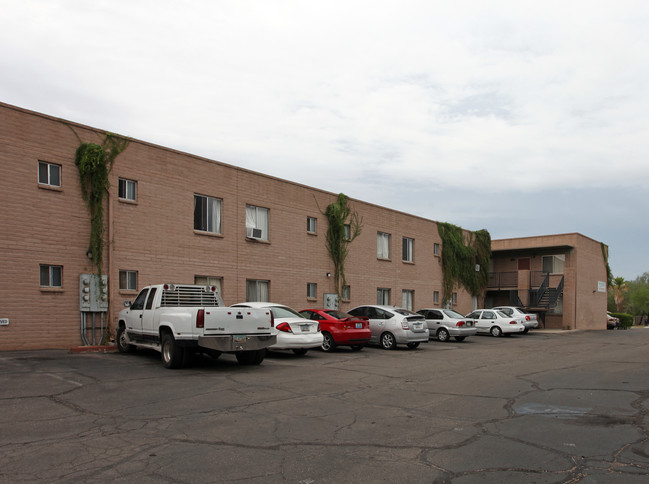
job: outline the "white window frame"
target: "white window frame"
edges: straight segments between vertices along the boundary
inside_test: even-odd
[[[410,263],[414,262],[414,238],[404,237],[402,239],[402,261]]]
[[[250,239],[254,239],[266,241],[269,241],[269,215],[270,210],[267,208],[250,205],[246,205],[246,237]]]
[[[349,224],[344,224],[344,239],[348,241],[349,240],[351,239],[351,225]]]
[[[313,234],[317,233],[317,218],[313,217],[307,216],[307,233]]]
[[[387,288],[377,288],[377,305],[390,305],[391,289]]]
[[[137,182],[133,180],[122,178],[118,178],[118,199],[122,200],[133,201],[133,202],[137,201]]]
[[[38,160],[38,182],[40,185],[61,188],[62,178],[62,169],[61,165],[44,161]],[[56,182],[56,178],[58,178],[58,185]]]
[[[377,259],[383,259],[390,260],[390,244],[391,234],[382,232],[377,232]]]
[[[307,299],[316,299],[317,297],[317,284],[315,283],[307,283]]]
[[[131,270],[119,270],[119,290],[124,291],[137,291],[138,283],[138,272]]]
[[[269,289],[270,281],[266,280],[246,279],[246,302],[269,302]]]
[[[198,194],[194,194],[194,230],[216,234],[222,234],[222,199]],[[200,212],[199,209],[199,201],[200,203]],[[198,219],[200,216],[200,222]]]
[[[544,273],[555,274],[563,274],[565,265],[565,254],[561,254],[557,255],[542,256],[542,269]],[[550,272],[546,271],[546,261],[550,261],[549,265],[553,266],[552,267]]]
[[[434,291],[433,294],[433,303],[435,304],[439,304],[440,296],[440,292],[438,291]]]
[[[200,276],[194,275],[194,284],[199,285],[211,286],[215,286],[219,294],[223,297],[222,287],[223,285],[223,278],[219,276]]]
[[[433,248],[433,255],[438,256],[440,255],[440,244],[438,243],[434,243]]]
[[[63,280],[63,266],[57,265],[39,264],[39,283],[40,287],[47,288],[62,288]]]
[[[402,289],[402,307],[411,311],[413,312],[415,291],[413,290],[408,290],[404,289],[403,291]]]

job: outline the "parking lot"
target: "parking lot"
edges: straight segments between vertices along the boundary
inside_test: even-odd
[[[501,337],[477,336],[462,342],[430,343],[413,350],[386,351],[371,347],[359,352],[343,349],[330,355],[315,350],[300,358],[291,353],[270,355],[259,367],[240,367],[230,354],[215,360],[199,357],[186,370],[164,370],[156,352],[72,354],[62,350],[0,352],[0,443],[2,451],[0,482],[244,482],[259,483],[422,482],[437,483],[502,482],[598,482],[641,483],[649,478],[648,408],[649,386],[649,329],[635,328],[629,331],[555,332],[536,331],[524,336]]]

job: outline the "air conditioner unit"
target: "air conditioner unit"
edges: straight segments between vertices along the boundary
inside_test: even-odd
[[[262,230],[257,228],[249,227],[246,228],[247,234],[245,235],[249,238],[257,239],[261,239],[262,237]]]

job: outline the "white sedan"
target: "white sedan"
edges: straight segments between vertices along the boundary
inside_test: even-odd
[[[493,336],[500,336],[504,334],[521,334],[525,332],[525,326],[516,318],[509,316],[501,311],[489,309],[477,309],[465,317],[475,320],[475,322],[478,334],[490,334]]]
[[[305,318],[296,311],[289,307],[279,304],[267,302],[243,302],[231,306],[231,307],[248,308],[266,308],[270,309],[274,319],[272,333],[277,336],[277,342],[269,347],[270,350],[291,350],[298,355],[305,355],[309,349],[321,347],[323,341],[323,337],[319,327],[319,323]]]
[[[498,306],[491,309],[501,311],[505,313],[509,316],[515,317],[519,319],[525,327],[525,333],[527,333],[530,329],[534,329],[538,327],[538,320],[536,314],[526,312],[522,308],[513,306]]]

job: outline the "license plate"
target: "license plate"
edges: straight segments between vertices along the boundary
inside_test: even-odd
[[[413,326],[414,329],[422,329],[423,325],[423,323],[414,323]]]
[[[310,330],[310,326],[308,325],[301,325],[301,331],[304,332],[309,332]]]
[[[363,325],[362,323],[356,323],[355,325],[356,329],[362,329]]]
[[[236,343],[245,343],[247,340],[247,336],[245,335],[234,335],[233,338],[233,342]]]

